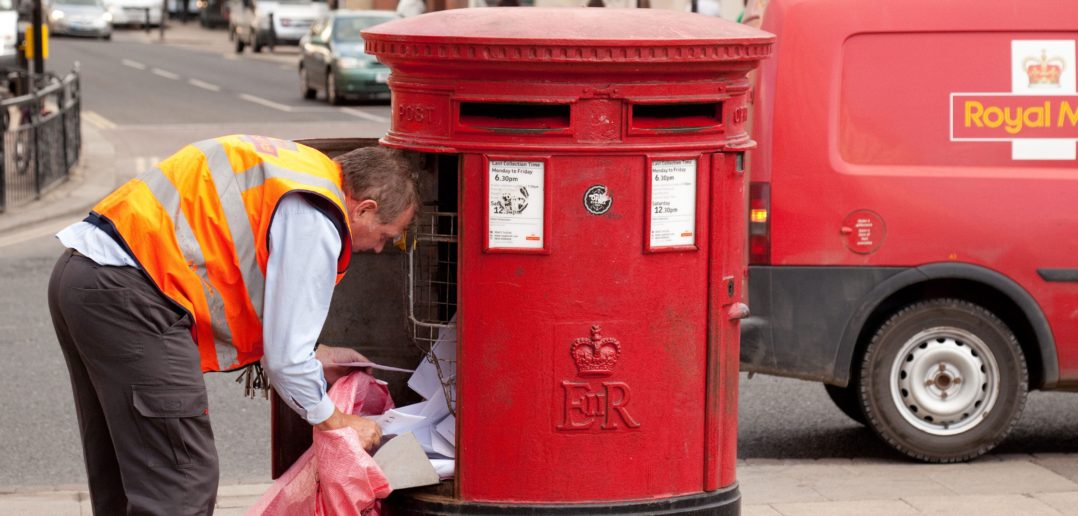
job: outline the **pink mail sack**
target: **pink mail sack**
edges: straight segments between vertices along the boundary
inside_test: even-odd
[[[367,516],[380,514],[379,500],[389,495],[391,491],[388,481],[373,459],[363,448],[356,433],[350,427],[331,431],[313,430],[313,444],[261,497],[245,514],[249,516],[303,516],[307,515],[328,516]],[[327,394],[339,410],[347,414],[372,415],[380,414],[394,406],[386,387],[367,374],[356,371],[336,381]]]

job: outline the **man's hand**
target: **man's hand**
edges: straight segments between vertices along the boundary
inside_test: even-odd
[[[361,443],[365,450],[369,452],[381,441],[381,430],[377,423],[372,420],[354,415],[343,413],[335,409],[330,418],[314,426],[319,430],[325,431],[348,427],[352,428],[358,435]]]
[[[365,362],[369,361],[365,356],[353,349],[349,348],[319,345],[315,352],[315,358],[319,360],[323,365],[324,375],[327,381],[331,385],[340,378],[348,374],[353,368],[336,365],[357,362]],[[371,374],[371,368],[364,368],[364,372]]]

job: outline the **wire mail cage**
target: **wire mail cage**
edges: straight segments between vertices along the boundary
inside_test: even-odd
[[[408,303],[410,332],[413,342],[422,352],[426,361],[434,365],[443,388],[450,412],[455,414],[456,347],[457,273],[457,213],[423,210],[417,215],[408,247]]]

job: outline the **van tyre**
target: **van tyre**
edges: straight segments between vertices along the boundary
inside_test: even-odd
[[[935,299],[909,305],[898,312],[879,328],[865,351],[860,371],[859,393],[867,424],[889,445],[909,457],[927,462],[944,463],[970,460],[990,451],[1010,433],[1021,415],[1027,395],[1028,373],[1024,356],[1013,333],[999,318],[981,306],[957,299]]]
[[[866,421],[862,407],[859,393],[852,381],[849,387],[841,387],[829,384],[824,384],[825,390],[833,403],[844,414],[856,422],[865,425]]]

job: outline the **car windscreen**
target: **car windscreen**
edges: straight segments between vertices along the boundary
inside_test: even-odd
[[[85,6],[101,6],[101,0],[55,0],[55,5],[62,5]]]
[[[360,42],[362,39],[360,32],[364,29],[395,19],[394,17],[384,16],[375,17],[369,16],[344,16],[336,18],[334,22],[333,35],[333,39],[340,42]]]

